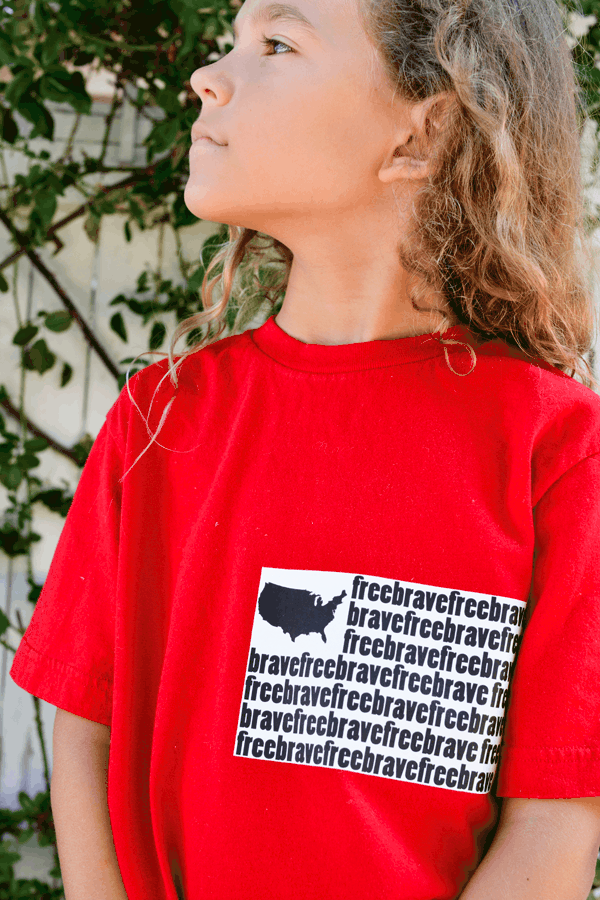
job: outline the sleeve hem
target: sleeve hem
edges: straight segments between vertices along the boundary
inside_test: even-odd
[[[17,649],[10,671],[10,676],[17,685],[29,693],[69,712],[110,727],[112,718],[112,684],[109,679],[91,675],[80,670],[71,665],[38,652],[23,636]]]
[[[497,796],[549,799],[564,799],[593,796],[600,796],[600,745],[585,747],[568,746],[507,748],[503,749],[497,788],[495,792]]]

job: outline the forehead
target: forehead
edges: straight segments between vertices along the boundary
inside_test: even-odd
[[[253,23],[268,22],[283,18],[298,22],[307,27],[312,27],[310,20],[306,14],[296,4],[275,2],[251,3],[246,2],[236,17],[234,24],[242,17]]]
[[[353,7],[357,0],[322,0],[318,3],[313,0],[300,0],[296,3],[273,2],[273,0],[246,0],[233,23],[234,34],[238,34],[238,23],[247,22],[251,24],[258,24],[283,20],[293,23],[308,33],[316,34],[333,26],[340,27],[343,19],[347,17],[349,9]]]

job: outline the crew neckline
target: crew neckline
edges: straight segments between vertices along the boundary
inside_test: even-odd
[[[278,325],[273,315],[262,325],[251,332],[252,340],[261,351],[274,360],[292,369],[324,373],[353,371],[397,365],[444,355],[444,346],[436,335],[429,333],[390,339],[383,339],[354,343],[330,345],[307,343],[291,336]],[[443,336],[445,340],[450,339],[472,343],[472,337],[466,325],[458,324],[447,329]],[[446,348],[450,351],[456,347],[451,345]]]

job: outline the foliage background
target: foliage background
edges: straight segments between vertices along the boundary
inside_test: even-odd
[[[43,538],[33,529],[33,511],[37,503],[65,518],[73,495],[64,486],[45,482],[35,474],[44,454],[59,452],[83,467],[94,438],[88,433],[71,447],[61,446],[33,422],[24,405],[26,372],[53,373],[57,391],[83,375],[60,357],[61,333],[77,329],[122,389],[131,356],[112,362],[96,332],[81,314],[77,297],[70,296],[44,258],[48,247],[57,255],[62,250],[61,230],[77,219],[91,242],[97,242],[103,218],[125,214],[123,242],[131,242],[133,230],[171,229],[177,250],[178,280],[162,278],[161,269],[140,271],[134,291],[114,296],[110,328],[126,345],[132,322],[150,325],[148,350],[164,349],[168,335],[165,319],[174,313],[177,323],[200,310],[199,289],[210,259],[228,235],[225,226],[203,242],[196,259],[186,259],[179,232],[196,221],[184,205],[183,192],[189,173],[187,156],[191,126],[199,116],[200,104],[189,83],[190,73],[232,49],[227,36],[241,0],[189,0],[146,0],[144,5],[126,0],[10,0],[0,10],[0,227],[10,235],[13,250],[0,264],[0,305],[15,305],[13,344],[20,350],[21,396],[13,396],[0,381],[0,482],[7,491],[8,503],[0,512],[0,554],[26,559],[28,600],[34,607],[43,586],[35,581],[31,559],[32,546]],[[48,755],[38,698],[32,698],[44,768],[45,790],[33,796],[20,792],[20,810],[0,809],[0,900],[35,897],[44,900],[64,897],[50,804]],[[588,119],[586,134],[593,144],[585,175],[588,231],[599,228],[600,199],[597,128],[600,123],[600,0],[563,0],[565,30],[585,96]],[[68,104],[76,114],[73,136],[80,121],[91,113],[92,101],[86,87],[88,71],[101,68],[114,78],[116,89],[105,122],[100,154],[76,159],[70,141],[58,159],[47,150],[33,151],[31,142],[42,137],[51,148],[54,137],[53,103]],[[145,115],[150,108],[158,112],[146,141],[145,165],[108,165],[107,152],[111,125],[125,99]],[[61,302],[59,311],[37,313],[36,321],[23,321],[16,298],[16,274],[19,258],[26,257]],[[33,836],[55,854],[49,882],[15,877],[14,843],[23,844]],[[0,642],[12,655],[25,628],[19,613],[14,623],[0,610]],[[70,188],[81,194],[81,206],[62,219],[57,216],[58,202]],[[5,153],[17,151],[27,159],[26,172],[9,176]],[[600,869],[591,895],[600,897]],[[146,356],[131,369],[131,375],[150,360]],[[186,339],[188,346],[200,336],[192,332]],[[236,311],[233,307],[228,327],[233,328]],[[268,280],[267,268],[258,274]]]

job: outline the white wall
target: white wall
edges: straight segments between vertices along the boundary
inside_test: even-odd
[[[147,350],[151,322],[145,327],[123,307],[107,307],[117,293],[134,293],[136,280],[145,266],[155,268],[158,257],[159,228],[143,232],[132,224],[133,240],[127,244],[123,233],[124,215],[103,219],[99,241],[95,246],[83,231],[81,217],[59,232],[65,247],[55,256],[53,243],[37,251],[94,330],[113,362],[122,370],[121,360]],[[25,372],[25,412],[44,432],[69,447],[87,432],[95,438],[118,392],[117,382],[94,351],[90,350],[76,323],[63,333],[39,332],[60,361],[47,373]],[[0,653],[0,807],[19,808],[18,793],[23,790],[32,795],[44,789],[42,757],[34,718],[33,698],[8,677],[14,654],[2,647]],[[11,343],[17,326],[16,303],[23,321],[34,321],[38,310],[63,310],[61,300],[24,255],[18,262],[17,293],[12,292],[14,266],[2,270],[12,288],[9,294],[0,294],[0,379],[15,406],[20,404],[20,348]],[[107,165],[145,165],[145,148],[141,145],[152,124],[130,107],[116,116],[111,130]],[[26,627],[34,609],[27,600],[26,557],[8,558],[0,551],[0,605],[12,622],[18,609]],[[33,574],[37,584],[43,584],[65,519],[35,503],[32,529],[43,537],[32,549]],[[73,157],[79,160],[83,151],[98,157],[108,102],[95,102],[90,117],[82,117],[75,139]],[[81,469],[55,450],[46,450],[35,473],[47,486],[65,483],[75,490]],[[36,139],[34,150],[47,149],[55,159],[63,150],[75,119],[71,107],[52,104],[55,121],[55,142]],[[186,258],[197,259],[204,239],[218,229],[215,223],[200,222],[180,232]],[[164,277],[181,283],[175,242],[170,228],[164,228]],[[42,701],[42,717],[51,772],[53,720],[56,708]],[[59,204],[55,221],[77,208],[85,199],[72,188]],[[109,328],[109,318],[120,309],[127,324],[129,341],[127,345]],[[16,171],[26,172],[27,160],[15,152],[4,154],[11,179]],[[6,258],[13,250],[5,228],[0,223],[0,259]],[[60,389],[61,361],[66,360],[75,370],[70,383]],[[109,184],[122,179],[125,173],[116,172],[89,180]],[[8,506],[8,492],[0,483],[0,515]],[[21,635],[11,628],[4,637],[16,649]],[[167,326],[169,338],[177,324],[175,314],[161,319]],[[19,432],[19,423],[0,409],[11,431]],[[18,496],[22,499],[25,485],[20,485]],[[163,357],[147,356],[150,363]],[[146,114],[156,117],[157,111],[151,109]]]

